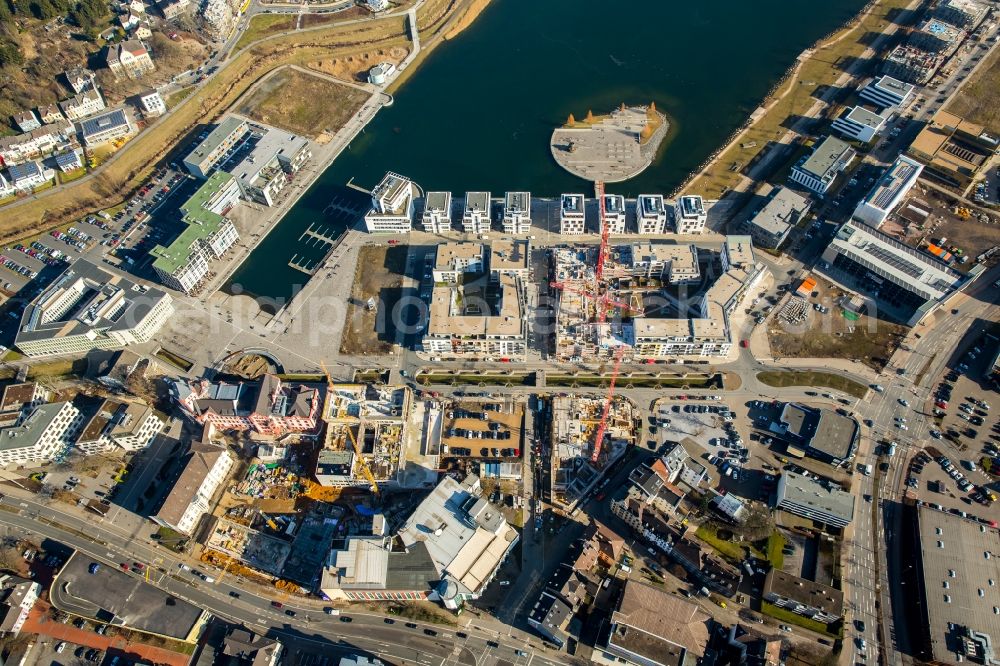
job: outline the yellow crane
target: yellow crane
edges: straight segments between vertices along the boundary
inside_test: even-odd
[[[345,429],[354,449],[358,464],[364,475],[370,484],[373,493],[377,499],[381,499],[378,484],[362,453],[362,450],[354,435],[350,425],[346,424]],[[321,360],[320,364],[328,383],[328,394],[332,394],[333,388],[333,383],[325,364],[325,362]]]

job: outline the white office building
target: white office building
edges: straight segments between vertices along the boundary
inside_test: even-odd
[[[563,194],[561,197],[560,220],[560,233],[566,235],[577,235],[585,233],[585,200],[583,194]]]
[[[814,479],[790,472],[783,472],[779,477],[777,489],[777,508],[781,509],[800,516],[840,528],[846,527],[853,519],[855,500],[853,495],[832,484],[824,484]]]
[[[872,189],[858,205],[854,212],[853,217],[875,228],[879,228],[888,216],[901,202],[915,184],[923,169],[923,165],[907,156],[901,155],[879,180]]]
[[[883,75],[872,80],[860,91],[859,96],[862,100],[872,103],[882,108],[901,107],[909,102],[915,88],[913,84],[904,82],[887,75]]]
[[[831,136],[826,136],[813,150],[810,155],[804,157],[793,167],[789,179],[821,195],[825,193],[833,183],[839,173],[848,167],[855,158],[856,153],[850,145],[843,141]]]
[[[626,211],[625,200],[622,195],[612,194],[604,194],[604,224],[607,225],[609,234],[624,234],[626,231]]]
[[[860,106],[856,106],[850,109],[845,109],[842,113],[832,124],[832,129],[845,138],[859,141],[863,143],[868,143],[884,130],[891,112],[887,110],[880,114],[875,113]]]
[[[490,192],[466,192],[462,221],[463,231],[473,234],[481,234],[488,233],[491,225],[490,210]]]
[[[637,200],[637,230],[640,235],[660,235],[665,233],[666,229],[667,214],[662,195],[656,194],[640,194]]]
[[[410,179],[389,171],[372,192],[372,207],[365,215],[366,228],[369,233],[379,233],[392,234],[409,233],[412,229],[414,213],[414,200],[416,192],[416,186]]]
[[[452,197],[451,192],[429,192],[426,196],[424,209],[421,220],[424,231],[430,233],[443,233],[451,230],[451,217]]]
[[[26,464],[34,462],[48,462],[58,457],[72,446],[76,433],[82,422],[81,412],[70,402],[61,402],[39,405],[18,425],[0,429],[0,464]]]
[[[698,234],[703,233],[707,222],[707,215],[702,197],[698,195],[685,195],[678,198],[674,208],[674,225],[676,233],[685,234]]]
[[[507,192],[505,196],[502,222],[504,233],[511,234],[526,234],[530,232],[531,226],[531,196],[529,192]]]

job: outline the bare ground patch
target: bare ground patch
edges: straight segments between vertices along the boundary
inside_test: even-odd
[[[349,305],[342,335],[340,353],[345,355],[386,354],[392,349],[392,333],[379,321],[385,318],[402,286],[402,278],[405,267],[407,249],[403,246],[365,246],[360,248]],[[376,310],[369,310],[366,304],[371,297],[378,303]]]

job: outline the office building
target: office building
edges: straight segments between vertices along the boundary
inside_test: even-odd
[[[567,235],[576,235],[585,233],[585,202],[583,194],[563,194],[560,201],[561,205],[560,210],[560,233]]]
[[[451,192],[428,192],[425,198],[425,205],[421,220],[425,232],[438,234],[447,232],[451,230],[451,217],[452,197]]]
[[[824,624],[830,624],[842,618],[844,613],[844,596],[841,590],[787,573],[780,569],[772,568],[767,574],[762,592],[763,599],[769,603]]]
[[[804,219],[811,207],[809,198],[785,187],[775,186],[768,195],[764,205],[749,221],[749,230],[754,246],[777,250],[784,242],[791,231]]]
[[[611,617],[611,626],[604,645],[597,645],[592,655],[592,661],[603,666],[688,666],[699,663],[705,656],[714,623],[711,616],[694,603],[668,592],[634,580],[630,580],[625,583],[623,592]]]
[[[925,164],[923,176],[945,185],[963,190],[981,173],[1000,146],[1000,137],[982,126],[968,121],[947,111],[939,111],[914,139],[907,152],[909,156]]]
[[[662,195],[640,194],[636,206],[637,230],[640,235],[659,235],[666,233],[666,223],[667,215]]]
[[[463,210],[462,225],[464,233],[479,234],[489,233],[491,223],[490,208],[490,192],[467,192],[465,198],[465,205]]]
[[[107,47],[106,56],[106,65],[117,79],[138,79],[155,70],[155,65],[145,45],[137,39],[130,39]]]
[[[478,477],[470,474],[460,483],[450,476],[443,476],[432,492],[417,507],[394,537],[369,537],[349,536],[343,548],[331,552],[320,583],[323,594],[333,600],[380,601],[429,599],[441,601],[447,608],[457,609],[466,602],[480,597],[519,540],[517,531],[506,522],[500,509],[486,500]]]
[[[255,129],[251,134],[250,149],[238,164],[228,169],[235,178],[244,199],[268,206],[274,206],[278,195],[312,155],[308,140],[276,128]]]
[[[928,83],[937,71],[944,60],[944,55],[924,50],[908,44],[900,44],[891,51],[884,61],[882,67],[883,73],[900,80],[922,86]]]
[[[884,109],[892,107],[899,108],[908,104],[912,97],[915,88],[913,84],[903,82],[886,75],[882,75],[871,80],[859,93],[860,99],[871,103]]]
[[[106,272],[85,259],[77,259],[24,309],[14,345],[27,356],[36,357],[88,352],[93,349],[115,349],[146,342],[154,335],[173,312],[172,299],[164,292]]]
[[[158,511],[151,519],[158,524],[185,535],[191,535],[203,515],[210,512],[213,505],[213,498],[226,481],[230,472],[235,464],[235,459],[225,447],[202,441],[192,443],[186,457],[183,468]]]
[[[841,226],[823,254],[821,268],[837,281],[849,288],[871,296],[879,305],[896,319],[913,326],[965,284],[967,278],[933,255],[911,247],[857,220],[853,219]]]
[[[916,557],[912,563],[915,576],[908,576],[904,588],[908,596],[904,601],[923,621],[912,622],[913,645],[920,646],[913,656],[922,662],[955,666],[967,664],[997,664],[1000,651],[1000,531],[970,516],[956,515],[919,501],[909,526],[903,528],[904,536],[911,534]]]
[[[810,154],[804,157],[793,167],[789,179],[821,195],[825,194],[838,175],[849,166],[856,156],[856,152],[845,142],[832,136],[828,136],[815,146]]]
[[[608,227],[608,234],[624,234],[626,231],[626,206],[624,197],[622,195],[608,194],[604,194],[604,222]]]
[[[794,514],[837,528],[844,528],[853,521],[855,497],[829,482],[824,482],[791,472],[785,471],[778,478],[776,507]]]
[[[933,15],[941,20],[969,31],[973,30],[987,15],[989,8],[987,4],[976,0],[940,0],[933,11]]]
[[[413,182],[401,175],[388,172],[372,192],[372,207],[365,215],[366,228],[369,233],[409,233],[412,229],[416,188]]]
[[[831,128],[840,135],[850,140],[854,140],[864,143],[869,143],[882,132],[886,125],[890,112],[875,113],[861,106],[856,106],[849,109],[845,109],[841,114],[832,124]]]
[[[685,195],[678,198],[674,207],[674,227],[676,232],[680,234],[698,234],[704,231],[707,221],[707,215],[702,197],[698,195]]]
[[[788,445],[790,451],[811,457],[833,465],[839,465],[853,459],[860,435],[860,427],[854,419],[831,410],[823,409],[797,403],[786,403],[783,407],[777,423],[771,425],[771,430],[781,435]]]
[[[916,183],[923,169],[923,165],[904,155],[899,157],[880,178],[870,192],[861,200],[853,213],[853,217],[874,228],[878,229],[888,216],[900,203]]]
[[[529,192],[508,192],[505,194],[502,223],[504,233],[511,234],[526,234],[530,232],[531,226],[531,196]]]
[[[70,402],[45,403],[35,408],[18,424],[0,429],[0,464],[16,464],[21,465],[46,462],[62,457],[68,452],[74,441],[76,433],[82,422],[81,412]]]
[[[152,266],[160,280],[168,287],[190,294],[197,290],[208,273],[213,262],[221,258],[237,241],[239,237],[235,227],[226,215],[239,198],[240,190],[235,177],[227,173],[219,171],[212,174],[186,203],[179,207],[186,227],[168,246],[157,245],[149,253],[155,258]]]
[[[167,110],[166,104],[158,91],[153,88],[139,95],[138,99],[143,113],[152,117],[163,115]]]
[[[477,243],[465,242],[449,242],[438,245],[436,249],[435,262],[432,275],[434,283],[443,283],[458,284],[465,273],[482,273],[485,268],[483,246]]]
[[[207,136],[184,158],[183,163],[189,173],[203,179],[207,178],[222,160],[229,157],[233,149],[250,131],[247,123],[244,119],[233,116],[228,116],[209,132]]]
[[[124,108],[118,108],[87,119],[79,123],[81,137],[85,145],[89,147],[98,146],[130,136],[138,131]]]
[[[78,93],[74,96],[59,103],[62,113],[68,120],[77,121],[102,111],[106,108],[106,104],[99,90],[95,88],[91,88]]]

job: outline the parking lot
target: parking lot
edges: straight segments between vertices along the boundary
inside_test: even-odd
[[[993,485],[992,480],[977,464],[978,459],[949,456],[931,445],[924,451],[914,456],[907,465],[907,488],[919,499],[937,508],[993,526],[997,525],[995,504],[996,490],[990,489]]]

